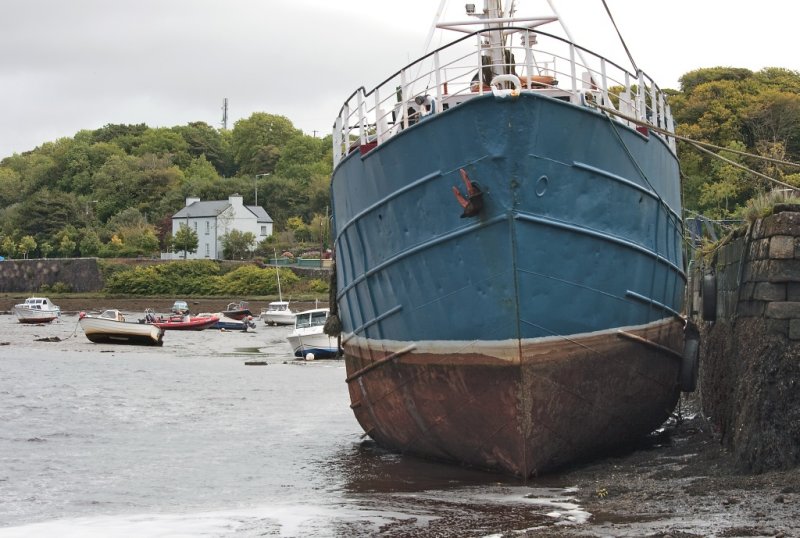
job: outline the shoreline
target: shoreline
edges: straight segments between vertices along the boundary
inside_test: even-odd
[[[239,303],[238,299],[221,298],[213,297],[184,298],[176,297],[120,297],[87,295],[61,296],[57,294],[50,295],[43,293],[35,296],[48,296],[54,304],[60,307],[62,314],[76,314],[82,311],[101,311],[107,309],[117,309],[125,312],[142,313],[148,308],[152,308],[156,313],[166,313],[170,311],[175,300],[182,299],[186,300],[192,313],[209,312],[214,313],[224,311],[230,303]],[[22,302],[32,294],[5,294],[0,297],[0,314],[13,315],[13,306]],[[267,308],[269,302],[279,300],[276,298],[261,298],[253,300],[246,300],[254,318],[258,317],[263,309]],[[321,307],[328,307],[327,301],[304,300],[306,301],[291,301],[290,308],[297,312],[314,308],[317,304]]]

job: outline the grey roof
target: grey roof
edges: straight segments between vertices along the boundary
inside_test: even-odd
[[[180,211],[173,215],[172,219],[179,218],[216,217],[227,208],[231,205],[227,199],[223,201],[204,201],[195,202],[188,206],[183,207]]]
[[[260,206],[244,206],[256,215],[258,223],[265,222],[269,223],[273,222],[273,220],[264,209]]]
[[[189,218],[216,217],[231,205],[227,199],[222,201],[201,201],[195,202],[188,206],[183,207],[182,209],[173,215],[172,219]],[[244,206],[256,216],[258,222],[270,223],[274,221],[263,208],[259,206]]]

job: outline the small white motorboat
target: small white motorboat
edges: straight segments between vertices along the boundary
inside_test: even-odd
[[[29,297],[23,303],[17,304],[12,308],[20,323],[26,323],[30,324],[37,323],[48,323],[59,318],[61,313],[60,308],[52,303],[48,298],[40,297]]]
[[[297,313],[294,331],[287,338],[296,357],[308,360],[319,358],[332,358],[338,355],[338,342],[336,337],[332,337],[324,333],[324,326],[329,315],[329,308],[319,308]]]
[[[289,301],[274,301],[269,303],[267,308],[261,310],[260,319],[268,325],[294,325],[296,320],[296,313],[289,308]]]

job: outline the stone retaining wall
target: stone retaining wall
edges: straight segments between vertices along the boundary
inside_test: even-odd
[[[97,258],[56,258],[53,259],[5,260],[0,263],[0,293],[24,292],[33,294],[41,292],[45,286],[51,288],[58,283],[65,286],[67,291],[76,293],[99,292],[103,290],[105,284]],[[315,278],[328,282],[331,274],[331,268],[284,266],[299,276],[309,278]],[[118,259],[103,259],[107,264],[133,266],[172,263],[172,261],[154,259]],[[243,264],[251,264],[255,262],[223,261],[219,264],[233,268]]]
[[[698,386],[703,412],[719,430],[724,445],[730,449],[742,470],[756,472],[794,467],[800,464],[800,211],[782,211],[758,221],[717,249],[711,261],[692,269],[690,279],[689,312],[698,322],[702,340]],[[716,285],[716,293],[712,294],[707,284],[703,285],[704,276],[711,274]],[[702,320],[702,314],[715,305],[716,320]]]
[[[51,259],[5,260],[0,263],[0,292],[17,292],[38,293],[46,286],[51,287],[57,284],[64,285],[69,292],[93,292],[102,290],[104,283],[96,258],[73,258],[71,259]]]

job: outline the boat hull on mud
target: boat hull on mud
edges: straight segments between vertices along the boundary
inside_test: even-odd
[[[570,342],[550,338],[528,341],[494,342],[480,350],[466,342],[443,345],[402,343],[392,345],[353,340],[344,347],[347,378],[353,410],[360,425],[379,444],[407,453],[483,469],[527,477],[558,468],[568,462],[589,458],[644,436],[668,417],[678,398],[679,390],[676,382],[682,358],[665,350],[681,348],[684,328],[679,321],[667,320],[647,326],[572,337]],[[472,349],[472,353],[459,352],[458,347]]]
[[[98,316],[80,314],[79,323],[87,338],[94,343],[122,344],[135,345],[162,346],[164,330],[154,325],[134,322],[128,322],[116,311],[107,311]]]
[[[643,72],[609,72],[613,64],[544,31],[531,40],[528,29],[488,27],[460,43],[484,42],[481,65],[494,65],[492,87],[484,89],[469,75],[483,73],[477,61],[459,72],[452,65],[476,55],[449,53],[459,40],[404,68],[374,90],[358,89],[344,104],[334,124],[331,191],[335,245],[336,303],[352,409],[367,434],[383,446],[402,452],[528,477],[627,443],[656,429],[671,412],[681,391],[685,320],[681,315],[685,283],[680,183],[675,141],[662,126],[673,124],[663,96]],[[575,63],[529,85],[519,73],[532,73],[534,43],[537,54],[547,46],[569,47],[561,56]],[[512,51],[504,37],[516,32],[527,39]],[[436,81],[433,87],[415,88],[410,80]]]

